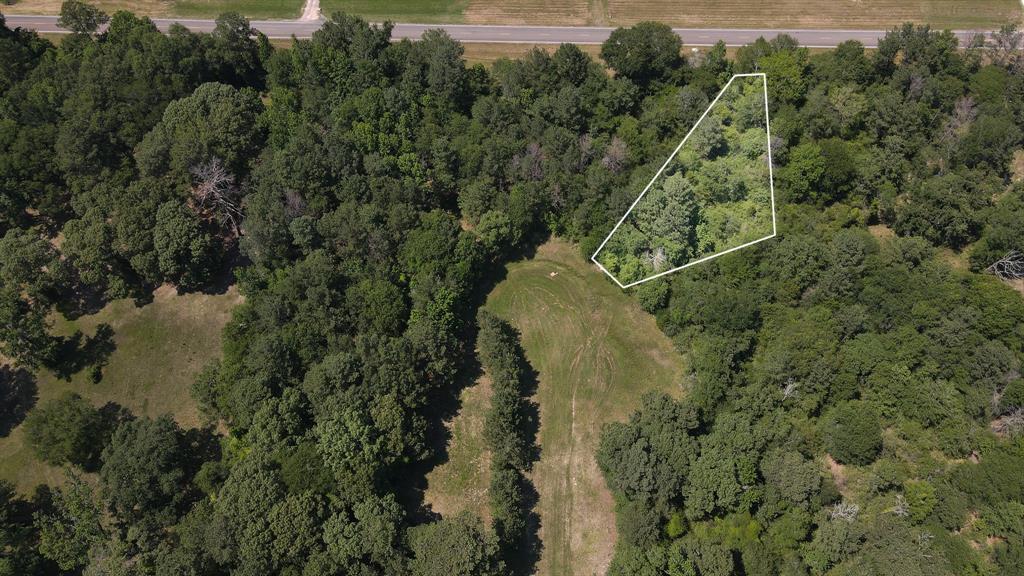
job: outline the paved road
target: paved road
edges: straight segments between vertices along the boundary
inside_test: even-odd
[[[428,25],[399,23],[394,26],[393,37],[417,39],[428,29],[443,28],[454,38],[463,42],[482,43],[551,43],[601,44],[615,28],[605,27],[583,27],[441,24]],[[846,40],[858,40],[868,47],[874,47],[885,32],[874,30],[748,29],[700,29],[678,28],[674,29],[688,46],[710,46],[720,40],[731,46],[739,46],[751,43],[761,36],[769,38],[781,33],[786,33],[796,38],[802,45],[810,47],[833,47]],[[309,37],[322,25],[322,20],[304,21],[300,20],[252,21],[253,26],[271,38]],[[57,26],[57,16],[21,15],[7,15],[7,25],[33,29],[42,32],[59,33],[65,31]],[[178,19],[153,19],[160,29],[165,30],[176,21],[196,32],[211,31],[214,25],[212,20]],[[975,33],[970,31],[956,31],[964,42]]]

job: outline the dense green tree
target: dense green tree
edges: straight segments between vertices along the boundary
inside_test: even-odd
[[[48,317],[51,306],[58,300],[58,290],[63,282],[63,265],[57,252],[50,243],[33,231],[14,228],[8,231],[0,240],[0,321],[0,351],[23,364],[33,367],[53,363],[56,359],[58,340],[49,334],[50,321]]]
[[[87,34],[96,32],[99,27],[109,21],[109,17],[103,12],[91,4],[75,0],[66,0],[61,4],[60,17],[57,25],[76,33]]]
[[[601,57],[618,74],[640,85],[665,78],[674,72],[683,62],[681,54],[682,41],[669,26],[655,22],[642,22],[628,28],[617,28],[601,46]]]
[[[208,174],[212,162],[219,162],[237,179],[247,174],[248,165],[262,145],[263,132],[257,119],[264,108],[257,93],[247,87],[240,90],[224,84],[208,83],[200,86],[190,95],[169,104],[164,111],[162,120],[149,132],[136,149],[136,156],[141,174],[156,177],[166,176],[179,183],[192,185],[203,179],[208,181],[216,176]]]
[[[874,460],[882,446],[881,429],[878,414],[871,405],[860,401],[850,401],[838,405],[827,414],[823,422],[823,433],[827,450],[838,462],[863,465]]]
[[[84,567],[87,563],[90,549],[103,541],[106,536],[104,529],[102,511],[92,487],[81,478],[71,475],[67,484],[54,493],[52,510],[36,514],[36,523],[39,529],[39,549],[42,554],[55,562],[62,570],[69,571]]]
[[[697,453],[697,446],[688,433],[696,424],[688,408],[666,396],[644,395],[642,410],[634,415],[628,424],[610,424],[603,432],[597,458],[612,489],[620,492],[632,499],[658,502],[663,506],[669,503],[677,503],[688,480],[690,463]]]
[[[504,567],[497,557],[497,547],[491,538],[483,529],[480,520],[467,513],[463,513],[450,518],[413,528],[409,532],[410,546],[413,556],[409,566],[413,576],[490,576],[504,573]]]
[[[57,466],[69,463],[88,469],[95,467],[98,463],[100,454],[107,442],[110,432],[110,425],[98,409],[79,395],[70,392],[59,398],[52,400],[34,409],[29,415],[25,422],[26,439],[38,457],[46,462]]]
[[[402,571],[405,563],[402,526],[404,519],[403,510],[391,495],[381,499],[372,497],[354,504],[351,515],[335,514],[324,523],[324,538],[330,555],[342,566],[352,572],[374,574],[389,574]]]
[[[983,210],[989,206],[996,187],[994,180],[953,173],[922,181],[918,189],[911,192],[911,201],[903,204],[897,209],[895,227],[901,234],[922,236],[937,244],[958,248],[976,239],[981,232],[983,224]]]
[[[13,485],[6,481],[0,481],[0,547],[0,573],[4,576],[33,576],[52,572],[57,569],[43,557],[38,527],[33,524],[32,510],[38,507],[42,498],[38,496],[29,501],[16,494]]]
[[[174,516],[177,506],[188,501],[190,494],[186,470],[189,458],[181,429],[168,415],[155,419],[141,418],[123,423],[114,433],[108,446],[103,449],[100,476],[102,497],[118,518],[128,521],[153,514]]]
[[[184,288],[192,288],[200,286],[209,281],[211,274],[215,272],[216,257],[212,240],[193,213],[180,203],[171,201],[161,205],[157,212],[153,232],[153,243],[157,258],[158,268],[162,276]]]

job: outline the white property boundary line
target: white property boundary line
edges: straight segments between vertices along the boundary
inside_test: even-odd
[[[711,103],[644,189],[631,205],[612,230],[591,257],[592,261],[622,289],[626,289],[651,280],[750,246],[777,236],[773,174],[771,150],[771,142],[767,86],[767,78],[765,73],[734,74]],[[767,145],[767,158],[769,173],[770,199],[772,218],[772,233],[762,238],[687,263],[681,266],[661,272],[643,279],[624,285],[599,262],[596,257],[643,197],[676,156],[681,148],[736,78],[742,77],[760,77],[763,83]]]

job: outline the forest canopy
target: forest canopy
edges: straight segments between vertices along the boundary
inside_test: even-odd
[[[769,144],[765,78],[761,76],[736,76],[731,79],[715,99],[697,124],[691,127],[685,138],[631,207],[625,218],[594,256],[596,261],[621,284],[629,285],[770,236],[774,233],[774,212],[769,165]]]
[[[142,306],[162,284],[187,292],[234,281],[245,298],[224,330],[222,358],[204,368],[191,391],[213,427],[184,428],[172,419],[103,410],[71,395],[33,408],[25,425],[39,458],[66,466],[68,481],[27,496],[0,482],[0,575],[488,575],[532,568],[506,561],[522,542],[533,546],[523,473],[530,468],[532,438],[503,433],[528,411],[519,346],[508,327],[476,311],[506,265],[553,234],[573,241],[589,257],[733,73],[766,72],[780,213],[778,238],[637,289],[635,296],[689,357],[692,371],[682,400],[650,395],[632,419],[606,428],[597,459],[616,500],[619,537],[610,575],[1019,574],[1024,562],[1024,299],[1008,285],[980,271],[1011,250],[1024,251],[1020,154],[1024,124],[1024,66],[1020,34],[1010,26],[986,42],[961,45],[953,34],[910,24],[891,30],[872,53],[855,41],[813,54],[785,35],[727,52],[723,43],[684,58],[672,29],[654,22],[616,31],[602,49],[603,64],[570,43],[485,66],[466,66],[461,45],[439,30],[418,41],[391,41],[391,27],[336,13],[312,37],[278,49],[237,14],[224,14],[210,35],[175,26],[165,35],[150,20],[121,11],[97,34],[106,15],[74,6],[81,27],[56,45],[28,30],[0,27],[0,352],[18,372],[87,370],[87,343],[58,333],[53,319],[86,314],[114,298],[133,298]],[[422,477],[444,455],[443,416],[474,369],[477,346],[483,362],[501,371],[503,396],[494,404],[488,439],[501,449],[493,509],[502,529],[467,514],[441,518],[422,502]],[[714,152],[739,147],[740,158],[761,158],[759,117],[717,119],[721,131],[669,187],[715,180],[732,203],[752,202],[763,180]],[[686,229],[685,250],[730,241],[746,232],[725,226]]]

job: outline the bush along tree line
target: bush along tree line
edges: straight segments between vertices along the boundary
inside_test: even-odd
[[[193,291],[213,288],[230,269],[245,297],[224,332],[223,357],[197,377],[192,394],[205,412],[231,432],[218,439],[163,419],[93,413],[73,397],[40,406],[29,429],[42,458],[74,467],[68,483],[25,497],[0,487],[0,573],[170,575],[501,574],[506,556],[491,527],[471,515],[438,518],[423,506],[419,488],[427,464],[438,460],[438,416],[457,394],[478,303],[504,263],[551,233],[572,239],[589,256],[733,72],[767,72],[780,202],[780,239],[638,290],[637,297],[690,354],[695,382],[683,401],[649,397],[633,420],[606,431],[598,459],[618,500],[619,542],[613,574],[826,573],[1014,574],[1021,564],[1022,443],[1012,420],[1024,394],[1019,374],[1024,324],[1020,296],[993,278],[947,265],[964,254],[975,271],[1021,242],[1021,187],[1011,184],[1024,116],[1024,71],[1017,32],[1009,27],[985,46],[959,46],[953,35],[910,25],[893,30],[871,55],[855,42],[812,55],[787,37],[758,41],[727,58],[724,44],[683,59],[679,37],[655,22],[615,31],[601,52],[608,69],[571,44],[482,67],[466,67],[460,45],[436,30],[417,42],[390,42],[390,27],[336,14],[313,37],[276,50],[238,15],[222,15],[213,34],[194,34],[179,26],[162,35],[149,20],[118,11],[101,34],[90,24],[103,16],[75,8],[84,26],[55,46],[31,32],[0,26],[0,353],[27,368],[61,365],[72,350],[49,330],[53,314],[78,315],[113,297],[144,301],[158,283]]]
[[[539,423],[537,406],[528,399],[535,389],[533,373],[521,347],[518,332],[509,324],[482,307],[477,314],[478,332],[477,341],[478,357],[490,380],[492,390],[491,405],[485,417],[484,436],[491,455],[489,497],[495,534],[508,572],[516,574],[532,574],[540,551],[537,516],[533,511],[538,496],[530,480],[525,476],[539,456],[534,440]]]

